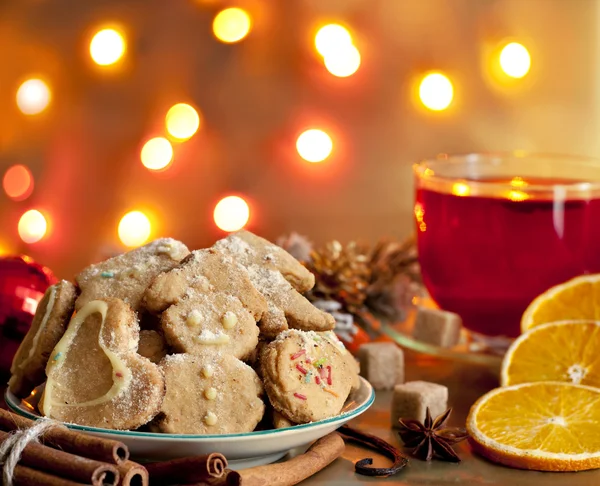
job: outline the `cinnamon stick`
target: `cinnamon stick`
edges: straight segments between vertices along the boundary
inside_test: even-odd
[[[19,463],[30,468],[47,472],[68,479],[97,486],[109,485],[113,486],[117,484],[119,476],[117,469],[114,465],[97,461],[61,451],[36,443],[31,443],[26,446],[21,455]],[[9,433],[0,431],[0,444],[9,437]]]
[[[149,482],[149,474],[145,467],[135,462],[128,460],[118,466],[118,470],[120,475],[120,479],[119,486],[148,486]]]
[[[338,433],[334,432],[316,441],[304,454],[295,457],[285,462],[251,468],[238,471],[241,478],[241,486],[291,486],[297,484],[325,468],[342,454],[345,448],[344,441]]]
[[[85,486],[86,483],[82,483],[58,477],[48,473],[29,468],[25,466],[17,465],[15,468],[13,476],[13,486]]]
[[[215,478],[217,477],[210,478],[198,483],[193,484],[187,486],[242,486],[242,481],[241,476],[239,472],[227,469],[222,477]]]
[[[150,478],[150,485],[163,485],[169,483],[186,484],[202,482],[210,478],[221,478],[224,474],[228,464],[225,456],[219,453],[214,453],[207,455],[189,457],[163,462],[151,463],[146,465]]]
[[[127,447],[121,442],[92,436],[70,430],[65,427],[57,427],[47,431],[42,438],[42,442],[70,453],[105,462],[116,464],[120,464],[129,458],[129,452]],[[34,421],[28,419],[2,409],[0,409],[0,430],[5,431],[10,431],[20,429],[27,428],[33,425]]]

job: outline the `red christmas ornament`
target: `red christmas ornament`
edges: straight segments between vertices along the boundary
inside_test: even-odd
[[[48,287],[58,281],[49,268],[36,263],[33,259],[27,256],[9,256],[0,258],[0,378],[5,383],[9,376],[11,363],[20,343],[29,329],[39,303]]]

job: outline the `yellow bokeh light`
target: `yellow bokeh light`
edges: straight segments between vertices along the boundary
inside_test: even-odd
[[[21,239],[26,243],[34,243],[39,241],[46,235],[47,227],[47,222],[45,217],[40,211],[32,209],[25,212],[21,217],[18,223],[18,232]]]
[[[143,165],[150,170],[156,171],[165,169],[171,162],[173,158],[173,149],[171,144],[165,137],[157,137],[149,140],[145,143],[141,151],[141,160]]]
[[[90,55],[95,63],[102,66],[106,66],[114,64],[122,58],[126,49],[126,44],[123,35],[114,29],[107,28],[97,32],[92,39],[90,45]]]
[[[425,210],[421,203],[416,203],[414,207],[414,213],[416,221],[418,225],[418,227],[421,232],[425,232],[427,228],[426,224],[424,220]]]
[[[319,29],[319,30],[315,36],[315,48],[323,57],[332,56],[336,54],[339,50],[343,50],[352,45],[353,43],[351,34],[346,28],[338,24],[328,24]]]
[[[219,229],[229,232],[241,230],[247,223],[250,215],[250,209],[248,203],[242,198],[238,196],[227,196],[219,201],[215,207],[213,216],[215,223]]]
[[[331,153],[333,148],[333,143],[331,137],[325,132],[319,129],[310,129],[303,132],[298,138],[296,143],[296,147],[299,155],[305,160],[312,163],[316,163],[324,161]]]
[[[35,115],[40,113],[46,109],[51,100],[51,94],[50,89],[46,83],[40,79],[29,79],[21,84],[17,91],[16,98],[16,102],[19,109],[24,115]]]
[[[198,113],[190,104],[180,103],[171,107],[167,113],[166,118],[166,127],[169,134],[173,137],[179,140],[186,140],[193,136],[198,130],[200,123],[200,118]]]
[[[521,177],[518,176],[514,177],[513,177],[510,182],[510,185],[514,187],[525,187],[529,184]]]
[[[213,21],[213,33],[217,39],[225,43],[233,43],[238,42],[247,36],[252,26],[252,21],[250,16],[243,8],[226,8],[217,14]]]
[[[422,80],[419,87],[419,97],[424,106],[433,111],[440,111],[446,109],[451,103],[453,98],[454,92],[453,86],[450,80],[445,75],[436,72],[426,75]]]
[[[356,72],[360,66],[361,60],[360,53],[356,47],[352,45],[349,45],[341,49],[336,50],[333,54],[327,54],[324,58],[324,63],[327,70],[336,77],[346,77],[350,76]]]
[[[516,190],[512,190],[508,192],[507,197],[512,201],[518,202],[521,201],[527,200],[529,197],[525,192]]]
[[[453,184],[452,189],[452,194],[458,196],[468,196],[470,193],[470,188],[468,184],[461,182],[457,182]]]
[[[502,70],[509,76],[515,78],[522,78],[529,72],[531,64],[531,59],[528,50],[522,45],[515,42],[511,42],[502,49],[499,60]]]
[[[136,247],[142,245],[148,241],[151,233],[151,223],[148,217],[141,211],[131,211],[124,215],[121,219],[118,226],[118,234],[119,238],[124,245],[130,247]]]

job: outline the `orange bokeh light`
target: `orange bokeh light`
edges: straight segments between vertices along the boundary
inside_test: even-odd
[[[250,214],[250,209],[248,203],[242,198],[238,196],[227,196],[219,201],[215,207],[213,216],[216,226],[223,231],[230,232],[237,231],[243,228],[248,222]]]
[[[3,179],[3,188],[7,195],[13,200],[20,201],[27,199],[33,191],[34,185],[33,177],[30,170],[26,166],[19,164],[10,167],[5,173]]]

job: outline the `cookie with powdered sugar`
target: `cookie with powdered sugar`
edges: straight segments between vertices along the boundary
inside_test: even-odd
[[[239,262],[246,266],[254,264],[266,266],[271,269],[279,271],[282,275],[298,292],[303,293],[313,288],[315,283],[315,277],[310,271],[290,254],[282,248],[265,239],[245,230],[241,230],[232,234],[216,243],[215,247],[236,255]]]
[[[160,364],[165,376],[166,386],[166,394],[160,413],[152,425],[153,430],[175,434],[221,434],[251,432],[263,417],[265,406],[261,397],[263,389],[260,379],[252,368],[229,354],[215,353],[205,353],[199,355],[183,354],[169,355]]]
[[[275,410],[292,423],[301,424],[321,420],[339,414],[351,390],[357,371],[347,359],[344,349],[327,335],[322,333],[289,330],[280,334],[277,339],[267,345],[260,357],[263,382],[270,402]]]
[[[75,286],[70,282],[63,280],[47,289],[42,299],[38,304],[34,318],[27,334],[21,343],[17,352],[14,357],[11,369],[11,377],[8,384],[10,391],[19,397],[25,397],[37,386],[45,380],[45,369],[49,355],[64,333],[68,322],[73,312],[77,292]]]
[[[250,281],[248,271],[231,257],[215,249],[195,250],[177,268],[159,275],[146,291],[144,298],[147,307],[155,312],[162,312],[161,326],[167,341],[175,352],[198,354],[208,350],[229,354],[241,359],[248,359],[258,344],[259,330],[256,323],[267,309],[267,303]]]
[[[161,238],[135,249],[86,268],[76,277],[76,281],[82,292],[76,302],[76,309],[81,309],[84,305],[93,300],[112,297],[121,299],[138,312],[142,310],[142,298],[146,289],[156,276],[177,266],[190,252],[185,244],[171,238]]]
[[[247,268],[252,283],[268,302],[268,309],[259,323],[261,334],[269,338],[275,337],[281,332],[289,328],[318,331],[332,330],[336,323],[332,315],[318,309],[307,300],[299,291],[309,290],[314,284],[314,276],[287,252],[248,232],[241,232],[232,234],[216,243],[213,247],[231,256]]]
[[[135,312],[120,299],[109,298],[87,302],[71,320],[64,334],[51,353],[46,369],[47,380],[39,407],[44,416],[64,422],[88,426],[125,430],[138,428],[153,419],[159,411],[164,397],[164,378],[158,366],[136,353],[139,337],[139,325]]]

